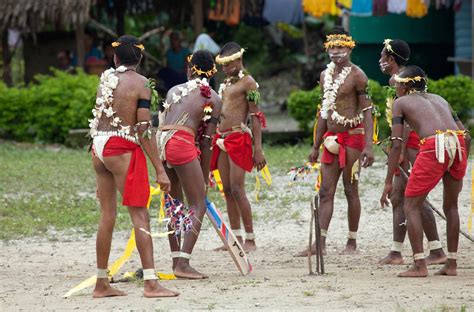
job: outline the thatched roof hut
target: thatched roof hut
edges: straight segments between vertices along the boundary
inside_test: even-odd
[[[89,20],[89,14],[91,5],[95,3],[95,0],[2,0],[0,3],[0,32],[10,28],[15,28],[22,32],[35,32],[44,31],[49,26],[53,26],[56,30],[63,29],[73,28],[78,25],[82,25]]]

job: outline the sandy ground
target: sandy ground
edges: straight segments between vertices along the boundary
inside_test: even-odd
[[[242,278],[227,253],[211,251],[221,243],[208,221],[204,223],[202,234],[195,249],[193,263],[195,267],[211,275],[208,280],[200,281],[175,280],[162,282],[166,286],[181,292],[181,297],[170,299],[145,299],[138,283],[121,283],[115,285],[129,294],[125,297],[92,300],[91,287],[67,299],[61,298],[67,291],[95,272],[95,241],[93,237],[54,233],[45,238],[32,238],[1,243],[0,274],[0,311],[77,310],[153,310],[224,309],[247,310],[259,309],[270,310],[423,310],[459,310],[463,305],[469,310],[474,309],[474,244],[461,236],[458,263],[458,277],[441,277],[432,275],[439,266],[430,267],[430,277],[420,279],[404,279],[396,277],[396,273],[405,269],[408,265],[379,267],[376,262],[387,253],[391,243],[391,211],[381,209],[378,204],[384,172],[383,164],[379,163],[362,173],[361,192],[363,209],[359,234],[359,253],[352,256],[338,255],[344,246],[347,233],[346,209],[342,188],[338,189],[333,220],[329,229],[328,248],[329,255],[325,258],[327,275],[323,276],[308,276],[307,258],[295,258],[291,256],[308,242],[309,201],[311,197],[311,183],[303,182],[291,189],[287,188],[288,179],[284,176],[274,176],[274,185],[259,203],[254,205],[258,250],[250,255],[253,266],[253,273]],[[170,273],[171,263],[166,239],[154,239],[157,270]],[[468,173],[460,202],[461,229],[466,229],[470,206],[470,178]],[[129,233],[115,233],[111,261],[117,259],[123,250]],[[131,271],[140,267],[137,252],[121,271]],[[442,186],[438,186],[429,199],[435,206],[440,207]],[[445,245],[445,222],[437,217],[443,245]],[[409,245],[406,241],[403,254],[407,263],[411,262]]]

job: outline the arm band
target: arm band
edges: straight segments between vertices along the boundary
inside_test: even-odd
[[[247,92],[247,99],[249,102],[253,102],[257,105],[261,104],[260,103],[260,101],[261,97],[260,94],[258,90],[252,90]]]
[[[391,141],[398,140],[402,142],[404,141],[403,138],[399,137],[390,137],[390,139]]]
[[[460,121],[460,120],[456,112],[453,111],[452,114],[452,116],[455,122]]]
[[[139,99],[138,101],[137,108],[143,108],[150,109],[151,102],[149,101],[151,100]]]
[[[393,125],[398,124],[403,124],[404,122],[404,118],[401,116],[396,116],[398,117],[393,117],[392,119],[392,123]]]
[[[213,116],[212,115],[210,119],[208,119],[207,123],[209,123],[217,125],[219,122],[219,118],[217,118]]]

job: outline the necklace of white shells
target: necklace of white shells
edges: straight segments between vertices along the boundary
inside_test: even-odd
[[[97,97],[95,106],[92,111],[94,118],[89,120],[89,124],[90,130],[89,134],[91,138],[98,136],[109,136],[107,137],[116,136],[121,137],[134,143],[138,144],[138,136],[136,132],[132,135],[130,125],[127,126],[123,125],[120,117],[116,116],[116,111],[113,110],[113,92],[117,87],[119,83],[119,78],[116,73],[123,73],[128,70],[132,70],[134,69],[129,69],[124,66],[120,66],[116,69],[110,68],[101,74],[99,87],[101,96]],[[118,130],[110,131],[98,131],[99,121],[104,114],[110,121],[110,125],[116,128]]]
[[[237,78],[233,76],[233,77],[226,78],[223,83],[220,84],[218,92],[219,97],[222,99],[223,93],[227,87],[239,81],[249,74],[245,71],[244,70],[240,70],[237,76]],[[259,86],[257,82],[257,84],[257,89]]]
[[[362,122],[363,118],[362,111],[356,116],[352,118],[348,118],[339,114],[337,111],[336,103],[336,99],[338,91],[352,70],[351,66],[344,67],[333,82],[333,76],[335,69],[336,65],[332,62],[327,65],[327,69],[325,73],[324,82],[324,91],[322,104],[321,111],[321,117],[326,120],[329,116],[329,110],[332,111],[331,115],[331,119],[337,123],[345,126],[349,125],[352,127],[356,126]]]

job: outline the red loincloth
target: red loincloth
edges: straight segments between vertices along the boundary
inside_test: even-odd
[[[241,168],[248,172],[251,172],[253,167],[252,139],[249,133],[239,131],[228,134],[216,134],[213,139],[213,148],[211,162],[211,170],[215,170],[218,169],[218,160],[221,150],[216,143],[217,139],[224,137],[224,146],[231,160]]]
[[[421,149],[420,148],[420,138],[418,134],[414,131],[410,131],[407,141],[407,143],[406,147],[409,148],[417,150]]]
[[[323,139],[329,136],[337,135],[337,142],[340,144],[338,157],[339,161],[340,168],[344,168],[346,163],[346,154],[345,147],[347,146],[357,150],[362,151],[365,145],[365,134],[349,134],[350,129],[349,131],[339,133],[327,132],[324,134]],[[321,163],[332,164],[336,156],[327,150],[323,144],[323,153],[321,159]],[[360,125],[352,129],[363,128],[363,125]]]
[[[466,172],[467,164],[467,160],[466,147],[463,135],[458,135],[459,140],[462,148],[462,161],[459,160],[459,154],[457,153],[454,161],[451,167],[448,169],[449,159],[445,150],[445,163],[439,163],[436,158],[435,143],[435,138],[427,138],[424,144],[420,145],[420,149],[410,174],[406,188],[405,195],[407,197],[414,197],[427,194],[434,188],[447,171],[455,180],[462,180]]]
[[[104,148],[103,157],[115,156],[127,153],[132,153],[125,183],[122,203],[124,206],[137,207],[146,207],[150,193],[150,186],[148,177],[147,162],[143,151],[140,146],[132,142],[117,136],[112,136],[107,142]]]
[[[182,130],[177,130],[175,134],[170,138],[166,144],[165,149],[165,153],[166,161],[171,165],[181,165],[186,164],[190,162],[199,157],[201,153],[197,146],[196,148],[194,135],[186,131]]]

